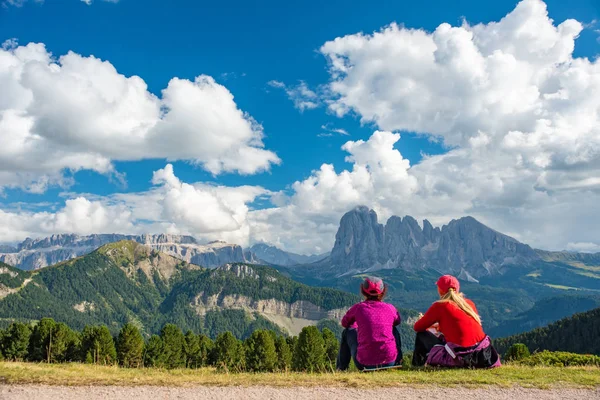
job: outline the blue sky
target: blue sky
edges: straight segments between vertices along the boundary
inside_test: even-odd
[[[43,43],[56,58],[71,51],[84,57],[93,56],[109,62],[124,76],[139,76],[146,82],[149,91],[158,97],[174,77],[191,80],[202,74],[209,75],[230,91],[238,108],[260,123],[264,130],[264,148],[275,153],[282,160],[279,165],[273,163],[267,172],[241,174],[235,171],[215,174],[187,161],[172,161],[176,176],[182,183],[208,182],[229,187],[245,185],[262,187],[273,192],[284,190],[293,198],[294,190],[289,185],[308,178],[325,163],[334,165],[336,172],[352,170],[354,163],[345,159],[349,154],[340,147],[348,141],[369,140],[376,129],[401,132],[402,138],[393,145],[411,165],[420,164],[423,154],[440,155],[463,145],[438,133],[430,136],[425,127],[419,136],[399,124],[386,124],[376,118],[360,123],[365,114],[356,104],[342,117],[325,106],[299,111],[281,88],[268,83],[278,81],[290,89],[303,82],[316,94],[320,105],[330,100],[322,91],[333,79],[326,56],[318,50],[328,41],[362,32],[370,34],[394,22],[402,26],[433,32],[443,22],[460,27],[464,18],[472,25],[500,20],[515,8],[517,1],[420,1],[304,1],[292,2],[270,1],[252,2],[232,1],[210,2],[197,1],[121,0],[115,3],[97,0],[90,5],[78,0],[47,0],[43,3],[31,0],[13,6],[7,2],[0,9],[0,43],[15,37],[20,45]],[[68,199],[82,194],[89,198],[104,201],[109,195],[144,192],[155,186],[151,183],[153,172],[164,168],[167,163],[165,157],[140,161],[112,161],[115,172],[124,175],[125,185],[111,174],[83,168],[76,172],[63,171],[64,175],[72,178],[71,184],[61,187],[51,184],[40,193],[30,193],[18,185],[5,185],[0,206],[6,210],[14,210],[16,203],[45,203],[35,211],[59,211]],[[599,46],[596,22],[600,17],[600,2],[593,0],[577,0],[569,2],[549,0],[545,3],[555,26],[572,17],[585,27],[578,36],[572,57],[595,59]],[[476,201],[471,198],[469,207],[448,213],[440,212],[433,205],[427,210],[414,210],[416,214],[436,214],[440,222],[461,213],[477,213]],[[264,199],[246,202],[250,208],[272,208],[273,203]],[[565,246],[569,243],[589,243],[587,238],[563,238],[561,242],[547,246]],[[278,237],[266,239],[288,248],[293,239]],[[517,234],[526,230],[508,223],[503,228]],[[339,211],[327,210],[331,222],[339,218]],[[397,211],[374,203],[374,207],[388,213]],[[479,216],[484,220],[493,221],[489,210]],[[202,236],[202,232],[187,228],[182,230]],[[333,129],[343,129],[348,135],[340,134]],[[35,229],[22,229],[35,235]],[[303,247],[295,250],[310,251]]]

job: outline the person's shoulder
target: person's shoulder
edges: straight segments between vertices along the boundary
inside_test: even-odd
[[[464,299],[471,307],[475,307],[475,303],[471,300],[465,297]]]

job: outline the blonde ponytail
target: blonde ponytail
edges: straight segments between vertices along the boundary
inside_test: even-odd
[[[454,288],[450,288],[446,294],[442,296],[438,302],[442,303],[443,302],[452,302],[455,304],[463,311],[478,322],[481,326],[481,318],[465,300],[462,293],[457,293]]]

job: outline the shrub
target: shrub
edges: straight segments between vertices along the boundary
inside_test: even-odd
[[[277,356],[273,337],[267,330],[255,330],[245,342],[246,367],[249,371],[260,372],[271,372],[275,370],[277,362]]]
[[[160,337],[162,341],[163,347],[164,366],[171,369],[180,367],[185,364],[184,355],[184,347],[185,339],[181,330],[175,324],[166,324],[161,331]]]
[[[326,365],[327,369],[331,371],[335,370],[336,362],[337,357],[340,345],[338,340],[335,336],[333,332],[327,328],[324,328],[322,331],[324,341],[325,351],[325,357]]]
[[[116,361],[117,354],[113,339],[107,327],[103,325],[98,326],[85,326],[82,333],[81,346],[84,361],[88,363],[110,365]]]
[[[519,364],[530,366],[557,366],[561,367],[578,366],[600,366],[600,357],[595,355],[587,355],[564,352],[560,352],[542,351],[520,361]]]
[[[526,345],[521,343],[515,343],[508,349],[505,355],[505,359],[508,361],[519,361],[524,359],[530,356],[530,352]]]
[[[10,326],[4,333],[0,344],[2,347],[2,353],[7,360],[20,361],[27,357],[29,344],[31,333],[31,329],[25,324],[18,322],[14,322]]]
[[[144,366],[149,367],[164,367],[164,362],[163,343],[161,338],[157,335],[152,335],[146,344],[144,350]]]
[[[199,337],[192,332],[193,331],[188,331],[185,336],[184,346],[184,350],[185,366],[188,368],[199,368],[201,365],[201,361],[199,360],[200,346],[199,341]]]
[[[213,341],[207,336],[203,335],[199,335],[199,346],[198,361],[200,366],[206,366],[214,364],[213,354],[215,345]]]
[[[275,339],[275,347],[277,355],[277,362],[276,367],[279,371],[286,372],[291,368],[292,362],[292,351],[289,346],[288,342],[285,337],[280,336]]]
[[[309,326],[303,328],[298,338],[298,341],[294,349],[293,362],[293,367],[295,371],[321,372],[325,370],[325,361],[326,357],[325,348],[325,343],[322,336],[317,327],[313,326]]]
[[[138,367],[142,365],[143,358],[144,342],[143,338],[138,328],[134,325],[130,323],[126,323],[121,329],[117,339],[117,358],[120,365],[126,367]]]
[[[228,371],[241,372],[244,368],[245,356],[243,343],[235,338],[231,332],[228,331],[220,334],[215,340],[214,357],[214,361],[217,368]]]

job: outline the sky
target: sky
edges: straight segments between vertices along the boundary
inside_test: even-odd
[[[191,234],[204,241],[223,240],[246,246],[262,241],[303,255],[331,250],[341,216],[359,204],[375,208],[382,222],[392,215],[408,215],[440,226],[466,214],[539,249],[600,252],[600,8],[600,0],[446,1],[227,1],[215,2],[172,0],[0,0],[0,235],[0,242],[11,243],[58,233],[158,233]]]

